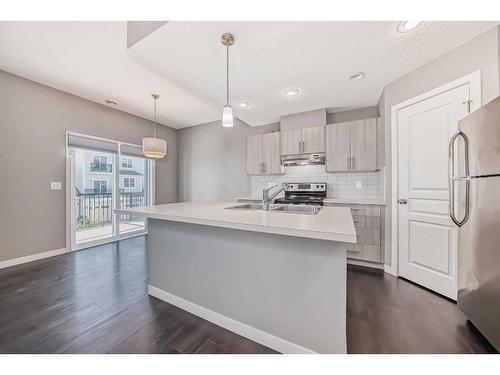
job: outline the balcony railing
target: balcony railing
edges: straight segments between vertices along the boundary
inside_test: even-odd
[[[112,164],[93,163],[91,163],[90,166],[90,171],[93,172],[108,173],[112,173]]]
[[[77,221],[77,230],[89,228],[97,226],[103,226],[112,223],[113,211],[113,195],[110,193],[81,193],[77,191],[76,200],[76,210],[78,214]],[[144,191],[140,192],[120,192],[120,208],[140,207],[145,205],[146,201]],[[141,221],[141,218],[129,215],[120,215],[120,221]]]

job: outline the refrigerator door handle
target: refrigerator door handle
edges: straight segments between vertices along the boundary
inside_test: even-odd
[[[459,131],[450,139],[449,146],[449,215],[453,222],[459,227],[463,226],[467,221],[469,217],[470,180],[469,171],[469,157],[468,153],[469,147],[469,142],[467,136],[462,131]],[[465,210],[464,217],[460,220],[455,217],[455,205],[454,182],[456,180],[465,180],[466,187],[465,188]],[[464,155],[465,163],[464,167],[466,176],[464,178],[454,177],[455,165],[455,155],[454,146],[455,142],[460,136],[464,142]]]

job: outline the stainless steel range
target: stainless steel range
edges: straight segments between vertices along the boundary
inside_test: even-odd
[[[327,187],[327,183],[321,182],[307,183],[301,182],[299,183],[284,183],[285,192],[285,196],[281,198],[277,198],[274,202],[277,204],[290,204],[313,205],[323,206],[323,201],[326,197]]]

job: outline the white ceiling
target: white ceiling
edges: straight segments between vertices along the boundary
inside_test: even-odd
[[[376,105],[383,86],[444,53],[462,44],[497,24],[497,22],[426,22],[408,34],[396,33],[397,22],[169,22],[126,50],[126,22],[0,22],[0,68],[25,77],[100,103],[109,98],[119,102],[118,109],[147,118],[151,117],[152,106],[150,94],[156,91],[161,97],[158,109],[160,121],[169,126],[180,128],[220,119],[225,97],[225,50],[219,40],[222,32],[233,32],[237,42],[230,49],[231,100],[237,117],[253,126],[278,121],[280,115],[321,108],[346,108]],[[347,76],[358,71],[366,72],[366,78],[352,83]],[[297,87],[301,93],[295,97],[284,97],[283,90]],[[242,100],[250,102],[250,108],[241,109],[236,104]]]

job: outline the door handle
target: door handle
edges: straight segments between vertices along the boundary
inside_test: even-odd
[[[449,190],[449,215],[453,222],[459,227],[463,226],[468,219],[469,215],[470,197],[469,158],[468,152],[469,148],[469,142],[467,136],[462,131],[458,131],[450,140],[449,145],[449,158],[448,162],[449,170],[449,180],[448,184]],[[466,185],[465,188],[465,208],[464,217],[460,221],[455,215],[455,205],[454,182],[456,180],[465,180]],[[455,166],[455,155],[454,146],[455,142],[460,136],[464,141],[464,153],[465,163],[464,167],[465,171],[465,178],[458,178],[454,176]]]
[[[356,169],[355,164],[355,156],[352,156],[352,170],[355,170]]]
[[[351,170],[351,156],[348,156],[347,159],[347,169],[350,170]]]
[[[407,199],[400,199],[399,198],[398,203],[402,205],[406,205],[408,203]]]

